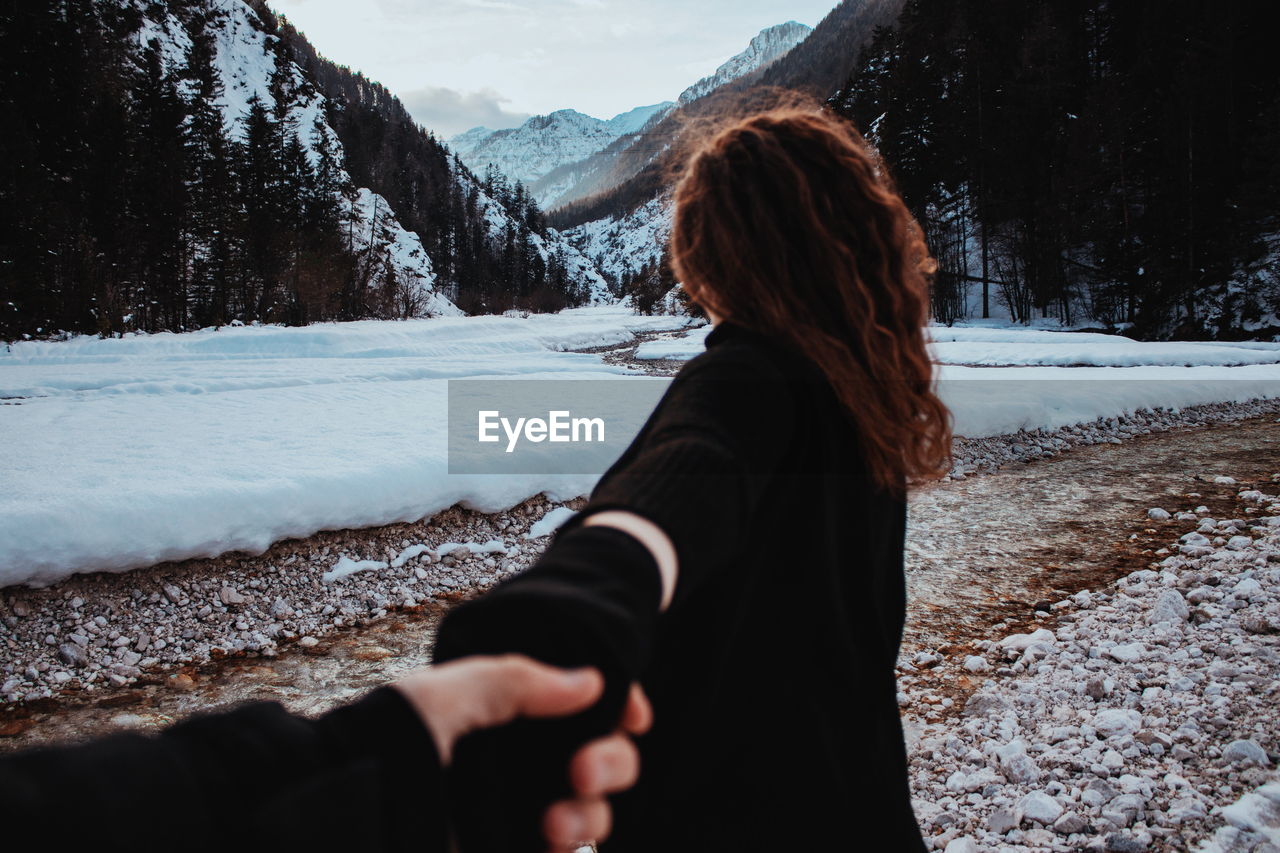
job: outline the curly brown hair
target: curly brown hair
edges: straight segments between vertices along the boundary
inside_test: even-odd
[[[858,428],[871,477],[879,486],[896,493],[946,473],[951,459],[951,414],[935,393],[934,365],[926,347],[930,279],[935,267],[921,230],[902,201],[877,154],[851,123],[826,110],[793,103],[738,118],[704,136],[685,161],[675,192],[675,215],[670,244],[674,273],[696,303],[727,321],[782,340],[817,364]]]

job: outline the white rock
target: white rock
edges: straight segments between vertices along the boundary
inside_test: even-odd
[[[1135,733],[1141,726],[1142,720],[1141,716],[1137,711],[1126,709],[1105,709],[1095,714],[1091,723],[1101,737],[1108,738]]]
[[[1024,652],[1034,643],[1041,643],[1052,644],[1056,642],[1056,637],[1053,632],[1047,629],[1041,629],[1029,634],[1017,634],[1006,637],[997,644],[1006,651],[1020,656]]]
[[[1238,535],[1230,537],[1227,542],[1225,547],[1229,550],[1238,551],[1247,549],[1252,545],[1253,541],[1251,537],[1243,535]]]
[[[1148,623],[1153,625],[1162,622],[1168,622],[1177,623],[1186,622],[1189,616],[1189,609],[1181,593],[1174,589],[1165,588],[1159,592],[1147,619]]]
[[[1121,663],[1133,663],[1142,660],[1146,653],[1146,649],[1142,643],[1130,643],[1132,644],[1118,645],[1106,650],[1106,655]]]
[[[1171,519],[1171,514],[1167,511],[1161,508],[1149,508],[1147,515],[1150,520],[1164,521]]]
[[[1260,766],[1269,766],[1270,761],[1265,751],[1252,739],[1231,741],[1223,750],[1222,759],[1224,763],[1232,764],[1238,762],[1249,763]]]
[[[1252,598],[1261,593],[1262,589],[1261,585],[1255,578],[1247,578],[1234,585],[1233,594],[1238,598]]]
[[[968,671],[974,673],[983,672],[988,670],[991,667],[985,658],[978,656],[967,656],[963,663],[963,668]]]
[[[1052,825],[1063,813],[1063,806],[1052,797],[1042,791],[1034,791],[1021,798],[1018,802],[1018,808],[1025,819],[1034,821],[1046,826]]]
[[[979,853],[979,849],[977,845],[970,837],[952,839],[945,848],[944,853]]]

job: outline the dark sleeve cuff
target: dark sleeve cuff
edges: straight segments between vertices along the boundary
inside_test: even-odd
[[[413,849],[428,853],[445,853],[449,848],[449,821],[443,768],[432,734],[407,698],[395,688],[384,685],[355,702],[338,708],[319,718],[315,724],[339,762],[375,767],[382,803],[381,813],[384,835],[392,849]]]

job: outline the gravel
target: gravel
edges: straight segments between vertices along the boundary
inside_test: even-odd
[[[216,559],[173,563],[124,574],[81,575],[47,589],[0,589],[0,642],[5,646],[0,669],[0,702],[13,703],[128,686],[145,677],[226,657],[272,657],[291,644],[311,650],[340,628],[368,624],[396,611],[416,611],[435,599],[454,599],[483,589],[529,565],[548,540],[524,538],[532,524],[560,505],[540,495],[508,511],[490,515],[455,508],[421,522],[362,531],[341,531],[278,544],[259,557],[233,553]],[[324,578],[343,560],[377,567],[325,582]]]
[[[1106,443],[1117,444],[1132,437],[1178,428],[1197,427],[1271,414],[1280,413],[1280,399],[1258,399],[1249,401],[1207,404],[1174,410],[1165,408],[1141,409],[1131,414],[1049,430],[1021,431],[1015,434],[983,438],[957,437],[953,447],[953,463],[948,479],[961,480],[976,474],[990,473],[1007,464],[1057,456],[1075,447]],[[1164,508],[1153,508],[1148,514],[1152,520],[1163,520],[1159,514],[1169,511]],[[1234,484],[1233,478],[1218,476],[1213,482],[1226,485]]]
[[[1204,850],[1276,853],[1280,839],[1280,783],[1273,781],[1280,739],[1276,716],[1280,701],[1280,495],[1248,489],[1238,494],[1240,518],[1204,521],[1193,509],[1171,514],[1166,557],[1104,589],[1092,590],[1052,604],[1051,624],[1032,632],[979,642],[989,677],[969,653],[945,658],[933,667],[977,683],[960,713],[919,725],[929,697],[908,685],[900,698],[909,730],[918,733],[910,747],[916,812],[931,849],[989,851],[1186,851],[1204,843]],[[1205,529],[1196,539],[1183,534],[1189,526]],[[1272,491],[1280,491],[1280,474],[1274,475]]]

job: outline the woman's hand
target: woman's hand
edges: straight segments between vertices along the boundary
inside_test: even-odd
[[[563,670],[517,655],[467,657],[413,673],[393,685],[410,701],[434,738],[442,763],[448,766],[456,740],[473,730],[502,725],[520,717],[562,717],[587,709],[600,698],[605,682],[595,669]],[[543,833],[554,851],[573,850],[580,842],[604,839],[610,831],[612,818],[606,795],[631,788],[639,774],[639,755],[629,736],[646,732],[652,721],[652,709],[638,685],[633,685],[618,732],[583,746],[572,758],[568,773],[577,798],[555,802],[545,814]]]

